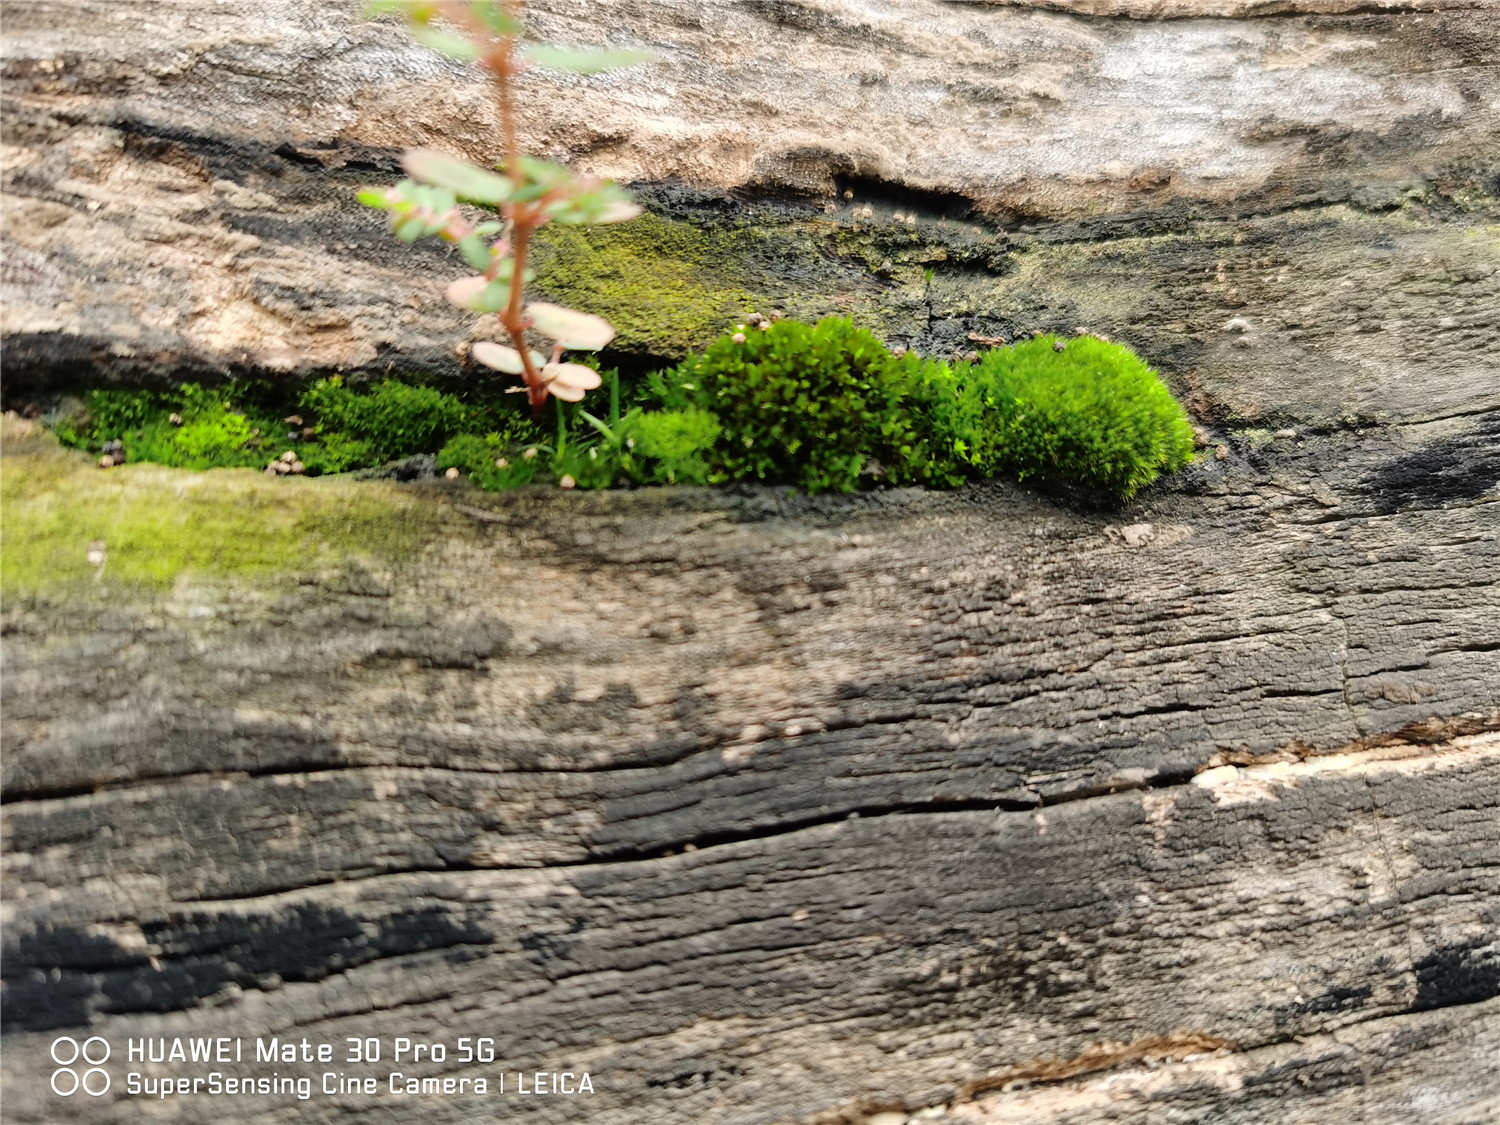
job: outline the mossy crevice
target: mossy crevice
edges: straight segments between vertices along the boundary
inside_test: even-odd
[[[754,315],[681,364],[626,383],[617,370],[602,372],[602,390],[586,404],[553,403],[539,418],[498,388],[466,400],[430,387],[387,381],[358,390],[333,377],[307,387],[298,400],[304,413],[281,420],[240,410],[242,400],[255,401],[254,388],[208,390],[188,384],[172,396],[96,390],[57,429],[72,444],[103,452],[102,467],[150,460],[190,468],[255,464],[286,442],[293,446],[263,465],[263,475],[314,475],[382,466],[408,456],[495,490],[551,481],[568,489],[661,483],[787,482],[815,492],[886,483],[949,487],[1005,472],[1069,495],[1118,502],[1191,458],[1192,434],[1187,418],[1154,371],[1128,349],[1090,335],[1067,342],[1052,335],[993,349],[954,365],[887,344],[846,318],[827,317],[815,325]]]

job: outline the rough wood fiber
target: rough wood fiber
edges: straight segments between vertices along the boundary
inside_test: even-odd
[[[39,1122],[53,1109],[26,1077],[58,1027],[107,1034],[268,1033],[496,1035],[513,1066],[591,1071],[599,1089],[589,1100],[507,1102],[507,1113],[540,1121],[828,1121],[946,1106],[952,1120],[1084,1121],[1173,1110],[1185,1120],[1314,1120],[1358,1105],[1367,1119],[1481,1120],[1500,1090],[1483,1061],[1497,1033],[1500,672],[1493,417],[1307,438],[1248,463],[1210,461],[1122,521],[1070,514],[1007,488],[813,501],[771,493],[497,497],[442,493],[452,534],[405,568],[224,588],[186,582],[167,597],[22,601],[6,610],[7,1114]],[[334,1120],[358,1099],[236,1102],[240,1120]],[[375,1100],[383,1119],[471,1120],[479,1102]],[[136,1102],[89,1104],[86,1119],[133,1120]],[[163,1112],[197,1120],[204,1107],[186,1101]]]
[[[770,492],[481,497],[434,488],[445,535],[402,567],[301,572],[231,586],[187,578],[159,598],[103,587],[5,605],[4,1075],[7,1121],[59,1120],[43,1081],[52,1035],[495,1036],[508,1069],[590,1070],[593,1097],[504,1101],[504,1115],[542,1123],[993,1122],[1490,1122],[1500,1115],[1500,610],[1497,529],[1496,6],[1484,3],[732,3],[616,5],[624,38],[665,48],[663,65],[600,83],[540,86],[529,135],[601,172],[696,185],[650,189],[664,212],[711,226],[734,188],[755,222],[805,249],[772,261],[826,307],[891,309],[890,337],[967,348],[967,334],[1086,324],[1141,346],[1208,422],[1295,427],[1231,444],[1123,515],[1078,515],[1005,486],[813,501]],[[484,155],[489,110],[461,75],[351,18],[357,4],[10,2],[5,10],[6,393],[48,391],[90,364],[90,378],[447,364],[465,326],[431,300],[450,266],[434,255],[413,278],[347,194],[414,135]],[[166,1121],[491,1120],[493,1100],[348,1098],[169,1102],[150,1113]],[[552,38],[597,41],[596,4],[534,2]],[[142,1104],[112,1097],[68,1103],[71,1120],[140,1121]],[[896,209],[921,217],[909,244],[891,239]]]
[[[604,26],[594,0],[545,0],[529,6],[542,34],[559,41],[654,45],[663,61],[598,79],[529,76],[522,125],[528,143],[589,170],[644,183],[652,210],[729,240],[714,261],[680,260],[670,238],[625,267],[661,286],[695,280],[717,316],[693,331],[634,333],[632,301],[602,298],[587,286],[562,293],[626,325],[619,343],[634,354],[675,355],[727,328],[751,294],[804,316],[847,313],[925,351],[968,350],[969,337],[1088,327],[1132,343],[1221,418],[1421,418],[1496,406],[1489,328],[1499,319],[1500,8],[1494,2],[1366,5],[1119,4],[1100,15],[923,0],[713,0],[692,4],[621,0]],[[170,0],[141,13],[110,0],[10,0],[4,49],[6,264],[1,288],[9,397],[77,381],[81,363],[97,377],[169,379],[183,374],[456,371],[454,348],[475,326],[439,296],[461,267],[445,252],[408,253],[352,197],[357,185],[397,179],[396,151],[415,141],[494,158],[493,106],[473,73],[409,44],[397,29],[359,18],[360,2]]]

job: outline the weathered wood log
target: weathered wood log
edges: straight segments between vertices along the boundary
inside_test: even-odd
[[[1500,214],[1500,11],[1491,3],[1345,5],[1289,0],[1252,19],[1232,0],[1100,5],[1123,19],[1036,10],[1034,6],[838,0],[615,4],[605,27],[592,0],[551,0],[529,6],[542,34],[560,41],[649,43],[663,52],[661,63],[597,79],[529,77],[522,126],[528,143],[588,170],[640,182],[655,218],[595,239],[543,247],[540,284],[615,321],[626,358],[673,356],[723,331],[755,303],[807,316],[844,312],[923,350],[969,350],[969,334],[991,337],[1083,326],[1127,341],[1162,367],[1208,420],[1432,418],[1497,405],[1490,346],[1500,307],[1495,225]],[[359,18],[360,0],[308,5],[296,0],[179,0],[140,20],[109,0],[13,0],[7,9],[4,322],[10,398],[78,381],[81,364],[98,380],[263,374],[456,372],[455,345],[477,329],[439,294],[462,269],[443,249],[413,258],[352,195],[360,183],[394,181],[399,147],[428,139],[486,161],[495,155],[493,108],[478,76],[407,42],[398,29]]]
[[[948,1104],[954,1117],[1090,1120],[1102,1097],[1094,1072],[1124,1068],[1138,1114],[1182,1103],[1231,1119],[1264,1119],[1263,1092],[1314,1083],[1292,1116],[1364,1104],[1374,1118],[1427,1086],[1447,1091],[1433,1119],[1473,1121],[1500,1091],[1481,1061],[1496,1031],[1500,743],[1500,637],[1492,427],[1467,421],[1289,442],[1271,470],[1212,460],[1126,523],[1070,514],[1007,488],[813,501],[777,494],[441,495],[447,535],[389,571],[350,568],[268,583],[181,582],[167,598],[40,596],[7,609],[7,1094],[16,1120],[46,1120],[54,1108],[31,1074],[59,1028],[107,1035],[246,1034],[496,1036],[507,1067],[597,1074],[589,1099],[506,1101],[506,1113],[600,1121],[809,1120]],[[236,1101],[239,1119],[328,1119],[365,1099]],[[461,1097],[389,1105],[389,1113],[467,1121],[491,1102]],[[1368,1069],[1422,1064],[1369,1105],[1351,1053]],[[104,1101],[91,1110],[124,1121],[134,1103]],[[1186,1059],[1147,1079],[1135,1065]]]
[[[1126,338],[1156,360],[1208,427],[1265,420],[1122,513],[1078,513],[1008,486],[815,499],[766,490],[479,496],[468,490],[114,469],[97,488],[171,512],[235,507],[149,591],[83,555],[151,549],[76,502],[64,456],[19,431],[6,435],[7,570],[17,572],[12,513],[54,510],[55,567],[8,588],[4,616],[4,1079],[7,1120],[466,1121],[841,1122],[1486,1121],[1500,1114],[1500,544],[1497,529],[1496,8],[1462,3],[710,3],[619,5],[619,35],[665,48],[662,66],[599,83],[539,85],[527,135],[596,170],[642,181],[672,240],[703,229],[731,254],[664,239],[655,277],[691,277],[691,301],[731,316],[746,294],[804,312],[846,310],[924,348],[968,347],[967,336],[1082,324]],[[13,1],[6,9],[6,396],[19,400],[87,380],[455,366],[450,346],[469,328],[431,299],[451,266],[435,254],[414,278],[347,194],[416,134],[483,156],[489,111],[467,78],[352,17],[355,4],[118,4]],[[307,1037],[339,1048],[334,1065],[243,1062],[233,1074],[310,1074],[319,1092],[138,1100],[126,1074],[192,1075],[206,1068],[128,1063],[129,1036]],[[109,1094],[60,1100],[47,1084],[55,1036],[110,1040]],[[241,574],[237,539],[272,534],[276,504],[298,511],[307,554]],[[690,337],[628,306],[610,310],[638,355],[667,355]],[[532,3],[549,37],[600,41],[593,4]],[[491,1080],[487,1093],[393,1094],[389,1071]],[[517,1073],[589,1072],[592,1094],[520,1096]],[[396,1035],[447,1044],[447,1061],[392,1062]],[[378,1077],[378,1092],[320,1093],[323,1070]],[[346,1062],[345,1036],[383,1041],[380,1066]],[[457,1062],[462,1037],[494,1039],[494,1063]],[[604,299],[582,266],[569,284]]]

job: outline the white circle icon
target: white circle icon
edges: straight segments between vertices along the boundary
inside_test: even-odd
[[[89,1096],[101,1096],[109,1090],[111,1083],[110,1075],[101,1068],[95,1066],[85,1071],[82,1078],[82,1087]]]
[[[51,1059],[60,1066],[67,1066],[76,1061],[80,1053],[80,1046],[77,1040],[67,1036],[63,1036],[53,1039],[51,1046]],[[64,1052],[70,1051],[67,1057],[61,1057],[59,1053],[60,1046]]]
[[[108,1060],[111,1054],[111,1046],[103,1036],[92,1036],[80,1043],[72,1037],[60,1036],[51,1041],[50,1056],[59,1068],[51,1075],[50,1086],[54,1093],[62,1097],[70,1097],[78,1092],[80,1085],[88,1095],[97,1097],[107,1093],[111,1085],[110,1075],[99,1065]],[[85,1070],[81,1078],[72,1066],[80,1057],[92,1066]]]
[[[73,1070],[66,1068],[55,1070],[51,1079],[51,1087],[54,1093],[63,1097],[69,1097],[76,1093],[80,1084],[79,1076]]]

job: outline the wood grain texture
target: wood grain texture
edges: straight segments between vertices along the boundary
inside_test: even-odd
[[[1500,666],[1493,416],[1306,438],[1249,460],[1205,461],[1122,521],[1074,514],[1006,487],[814,500],[772,492],[490,496],[435,489],[451,532],[407,566],[222,587],[188,581],[161,599],[85,595],[6,607],[7,1116],[40,1122],[56,1109],[29,1076],[58,1028],[125,1034],[495,1035],[509,1066],[594,1073],[592,1097],[507,1101],[506,1113],[538,1121],[840,1121],[926,1109],[954,1121],[1147,1119],[1170,1108],[1185,1120],[1310,1120],[1358,1107],[1368,1120],[1481,1121],[1500,1091],[1482,1060],[1497,1034]],[[238,1099],[235,1120],[333,1120],[359,1108],[391,1120],[472,1121],[485,1099]],[[138,1102],[99,1100],[79,1119],[134,1120]],[[206,1105],[185,1098],[161,1108],[169,1119],[202,1120]]]
[[[145,1103],[113,1094],[66,1104],[70,1121],[463,1122],[503,1117],[575,1125],[1203,1122],[1490,1122],[1500,1115],[1500,493],[1496,6],[1488,3],[744,3],[615,5],[626,38],[663,48],[662,66],[597,83],[539,85],[522,126],[552,154],[637,180],[658,213],[721,236],[760,231],[727,290],[771,277],[810,296],[800,311],[879,316],[882,333],[935,353],[1037,328],[1107,330],[1154,360],[1222,447],[1120,514],[1075,512],[1009,486],[812,499],[772,490],[483,495],[437,484],[419,492],[440,532],[401,564],[308,565],[236,584],[185,575],[161,596],[100,584],[4,605],[4,1084],[7,1121],[58,1121],[46,1054],[53,1035],[494,1038],[505,1070],[590,1071],[588,1097],[261,1097]],[[348,188],[392,173],[395,148],[415,136],[483,156],[489,109],[463,75],[353,18],[356,4],[13,2],[6,6],[3,299],[7,397],[44,396],[74,381],[458,370],[452,345],[474,326],[433,308],[450,262],[398,257]],[[544,34],[597,42],[597,5],[535,0]]]
[[[522,131],[535,150],[638,185],[654,214],[685,223],[627,267],[664,289],[693,282],[689,313],[717,310],[698,330],[640,331],[638,302],[601,296],[589,283],[552,296],[586,305],[624,326],[618,344],[635,358],[672,358],[731,327],[751,297],[800,316],[851,315],[926,354],[969,350],[970,337],[1091,328],[1137,347],[1219,419],[1412,420],[1497,406],[1490,353],[1500,302],[1496,225],[1500,220],[1500,10],[1494,3],[1325,14],[1184,0],[1180,19],[1095,16],[924,0],[714,0],[698,5],[620,0],[603,28],[592,0],[539,0],[528,7],[543,37],[655,47],[662,62],[595,79],[528,75]],[[66,387],[83,369],[115,381],[256,373],[301,379],[339,369],[364,378],[394,371],[458,374],[457,344],[487,330],[440,298],[463,267],[441,248],[400,247],[353,197],[359,185],[398,180],[397,151],[417,141],[493,160],[494,110],[477,75],[409,43],[398,29],[360,18],[360,0],[157,3],[147,19],[109,0],[11,0],[4,48],[6,261],[0,284],[9,401]]]

